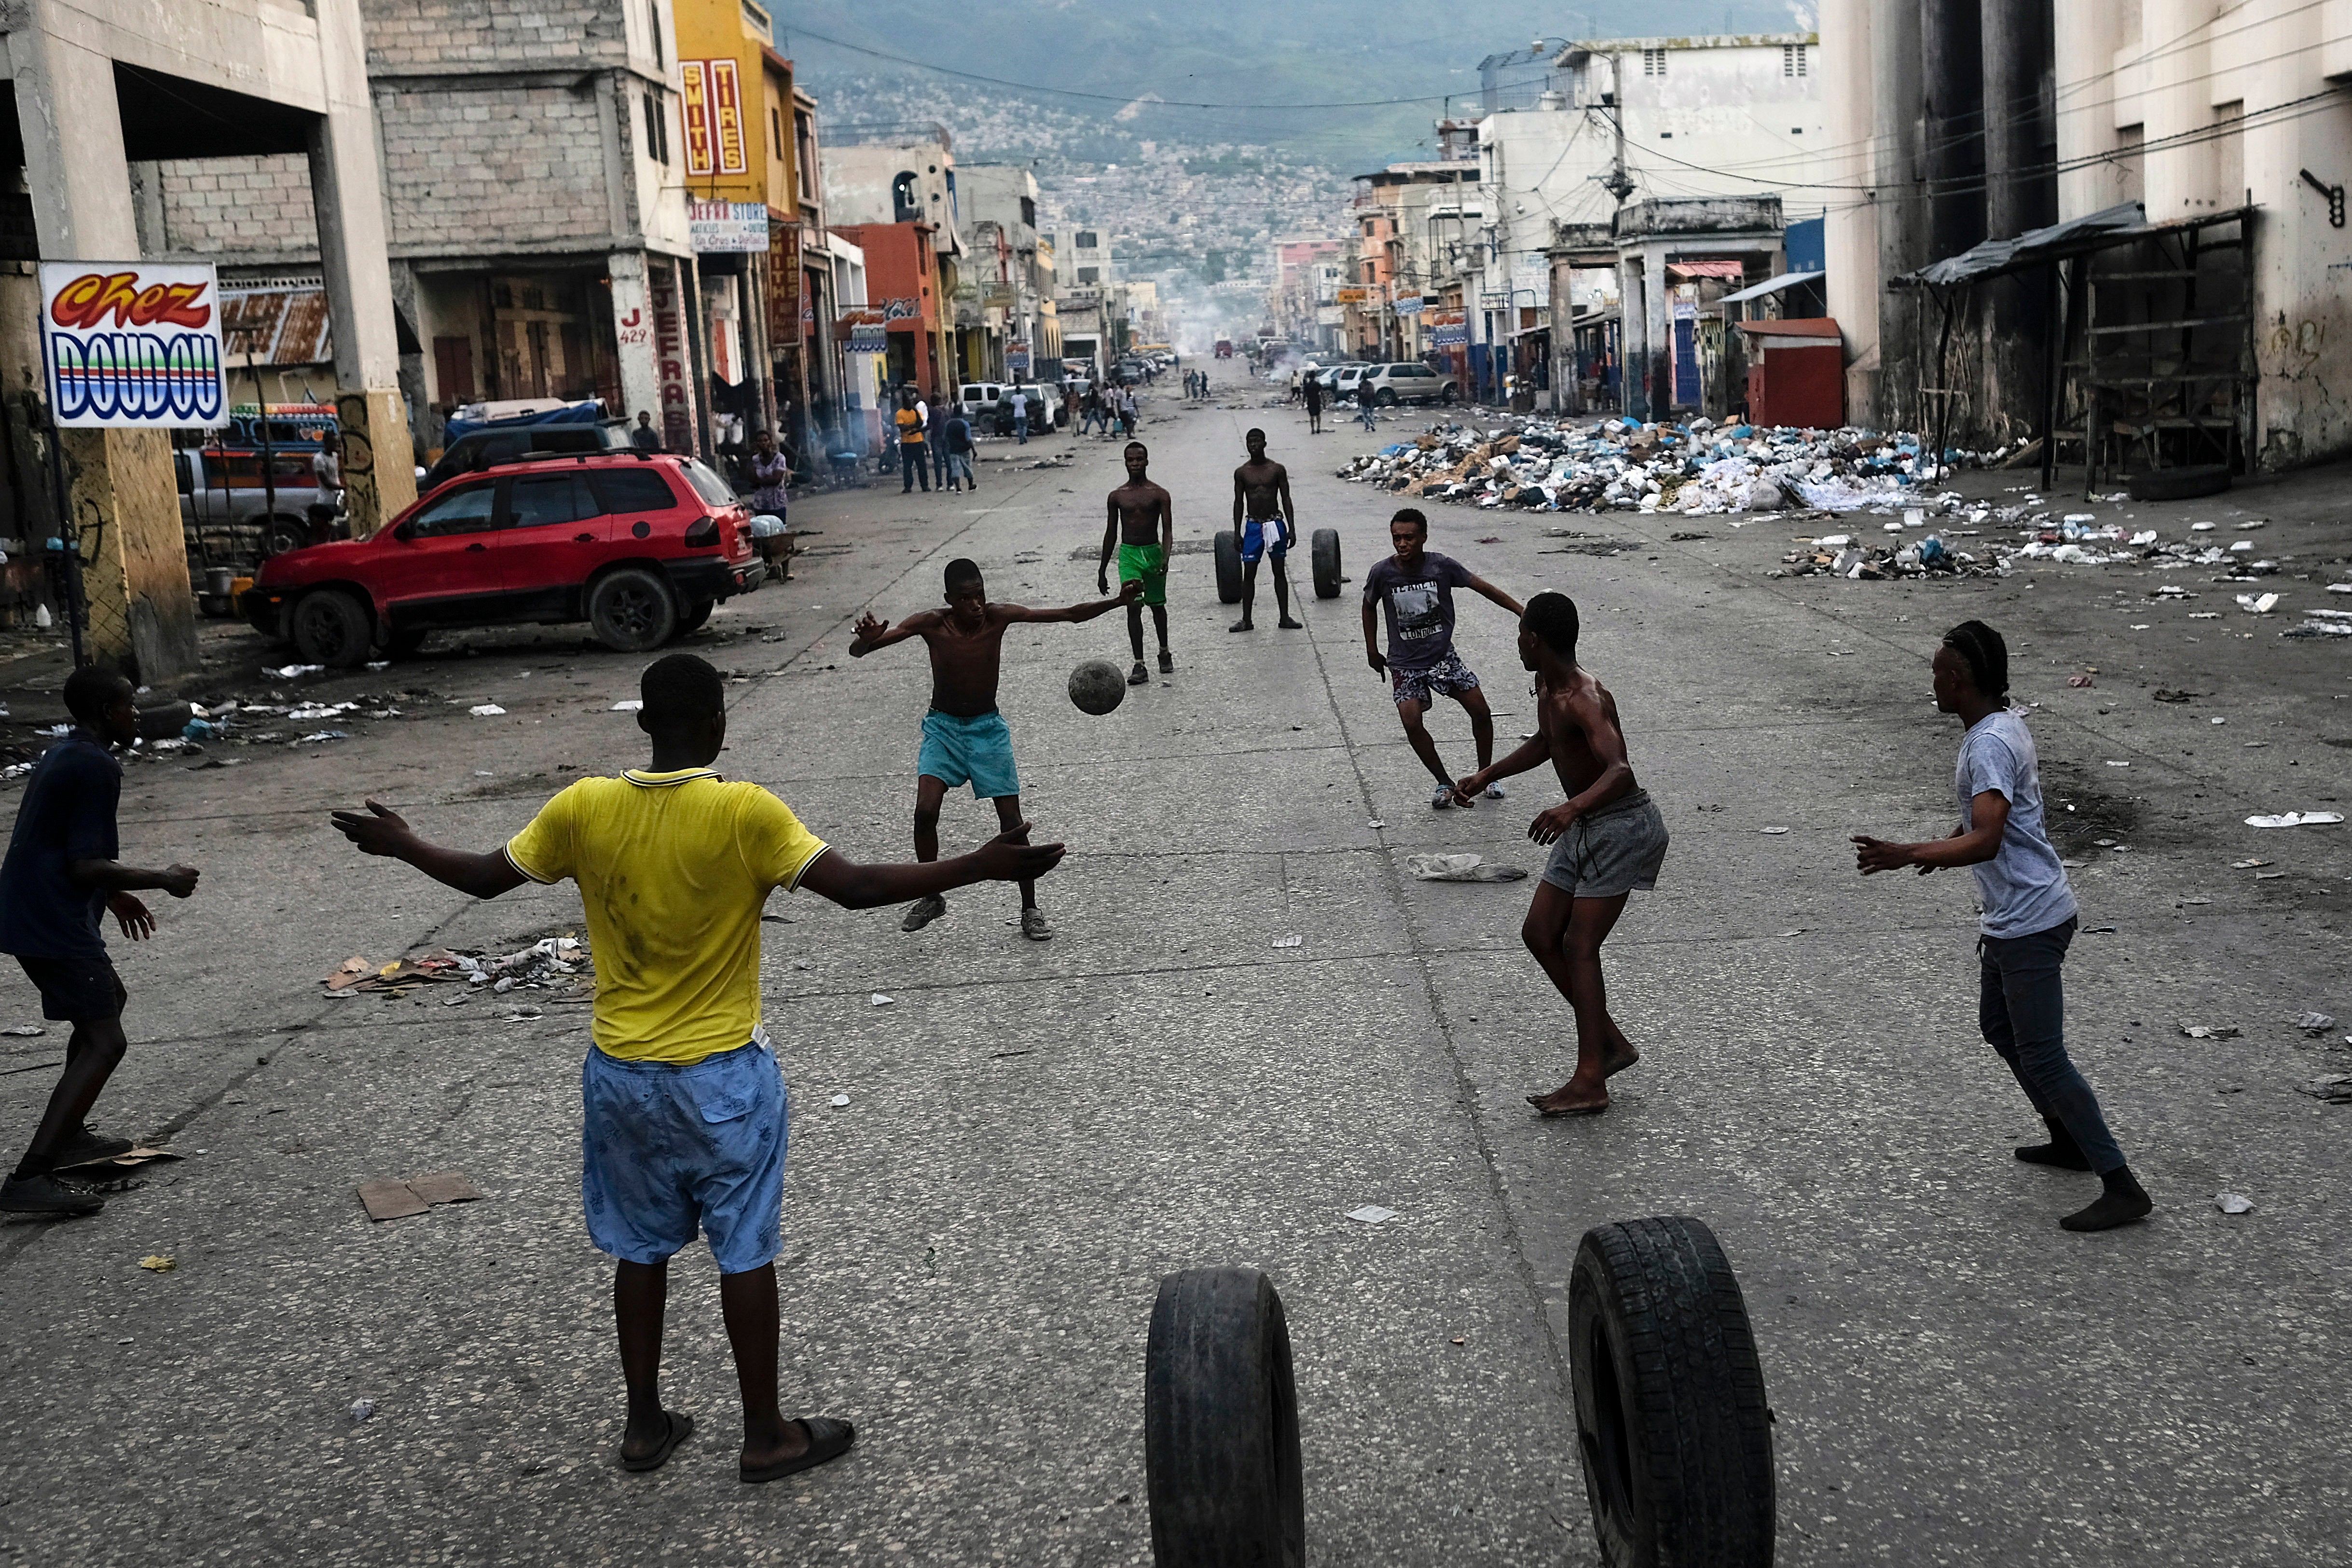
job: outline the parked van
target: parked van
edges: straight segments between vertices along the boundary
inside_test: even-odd
[[[180,510],[189,547],[194,552],[262,557],[308,544],[308,508],[320,499],[312,465],[315,450],[278,449],[272,452],[269,469],[275,490],[264,485],[262,455],[258,450],[193,447],[173,452]]]

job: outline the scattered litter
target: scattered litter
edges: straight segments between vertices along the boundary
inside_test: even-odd
[[[1794,928],[1778,933],[1779,937],[1784,939],[1796,937],[1803,934],[1804,928]]]
[[[372,1399],[362,1398],[354,1402],[350,1408],[350,1419],[354,1424],[363,1423],[371,1418],[375,1409],[375,1404]]]
[[[2216,528],[2216,524],[2209,521],[2196,522],[2190,525],[2192,531],[2211,531]]]
[[[2352,1075],[2338,1075],[2316,1079],[2297,1086],[2298,1091],[2328,1103],[2352,1103]]]
[[[1370,819],[1368,823],[1368,827],[1373,829],[1382,829],[1387,826],[1384,820],[1379,819]]]
[[[304,736],[292,744],[314,743],[348,738],[348,732],[341,730],[325,730]],[[159,742],[159,747],[169,744],[171,742]]]
[[[832,1097],[829,1103],[835,1108],[845,1108],[851,1104],[851,1097],[845,1093],[840,1093]]]
[[[2326,811],[2292,811],[2282,814],[2252,816],[2244,819],[2247,826],[2257,828],[2275,828],[2340,824],[2345,820],[2342,813]]]
[[[2222,1214],[2233,1215],[2244,1215],[2254,1211],[2256,1205],[2243,1195],[2228,1192],[2216,1194],[2213,1201],[2216,1206]]]
[[[1370,1225],[1377,1225],[1400,1217],[1397,1212],[1377,1205],[1369,1205],[1353,1211],[1349,1211],[1346,1217]]]
[[[2214,716],[2210,719],[2210,723],[2216,726],[2227,724],[2227,718],[2221,716]]]
[[[1758,829],[1761,834],[1776,836],[1786,835],[1790,831],[1790,827],[1780,826],[1769,826]]]
[[[2210,1026],[2193,1025],[2184,1022],[2179,1026],[2182,1036],[2200,1040],[2220,1041],[2238,1037],[2242,1032],[2236,1026],[2225,1025]]]
[[[1523,879],[1528,874],[1525,868],[1487,865],[1479,855],[1474,853],[1419,854],[1406,857],[1407,870],[1417,879],[1465,882],[1498,882]]]
[[[2252,614],[2262,615],[2270,613],[2281,600],[2277,593],[2265,593],[2260,595],[2240,595],[2235,596],[2236,602],[2241,608]]]
[[[537,1007],[519,1007],[511,1011],[499,1016],[497,1022],[519,1022],[535,1020],[542,1016],[542,1010]]]
[[[38,1037],[46,1034],[46,1026],[35,1025],[26,1025],[0,1028],[0,1036],[14,1037]]]
[[[1274,939],[1271,944],[1275,949],[1287,949],[1297,948],[1303,945],[1304,938],[1302,934],[1292,934]]]
[[[643,700],[625,700],[613,703],[610,711],[641,711],[644,706]]]
[[[362,1183],[357,1192],[371,1219],[378,1221],[425,1213],[429,1206],[473,1202],[485,1196],[463,1173],[449,1170],[408,1180],[381,1179]]]
[[[2130,762],[2122,760],[2106,760],[2105,765],[2111,767],[2122,768],[2130,766]]]
[[[2309,1037],[2315,1037],[2326,1033],[2335,1027],[2336,1020],[2334,1016],[2319,1011],[2307,1011],[2293,1016],[2290,1020],[2294,1026]]]
[[[870,995],[870,1005],[876,1007],[895,1005],[896,998],[884,994],[875,993]]]
[[[2288,874],[2283,871],[2256,871],[2255,876],[2255,880],[2282,879]]]
[[[275,668],[265,667],[262,673],[283,679],[293,679],[322,673],[326,667],[320,665],[291,664],[284,667]]]
[[[548,937],[517,952],[490,957],[443,948],[428,949],[390,963],[376,966],[362,957],[351,956],[320,979],[331,994],[364,992],[402,995],[422,984],[488,984],[501,994],[521,987],[539,989],[576,988],[591,983],[587,950],[573,935]]]
[[[142,1145],[134,1147],[119,1154],[79,1162],[70,1166],[62,1167],[78,1173],[105,1171],[127,1171],[154,1161],[178,1161],[183,1157],[166,1148]]]
[[[2095,684],[2095,678],[2089,675],[2077,675],[2069,678],[2067,684],[2070,688],[2080,689],[2093,688]]]
[[[503,716],[507,710],[502,707],[495,703],[485,703],[473,706],[468,710],[471,716]]]
[[[169,1255],[150,1255],[142,1258],[139,1265],[142,1268],[160,1274],[174,1271],[176,1268],[176,1258]]]
[[[2269,866],[2273,863],[2265,859],[2249,858],[2230,863],[2230,869],[2252,869]]]
[[[2087,926],[2081,929],[2083,934],[2115,934],[2117,928],[2111,924]]]

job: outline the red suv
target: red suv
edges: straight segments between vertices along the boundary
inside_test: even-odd
[[[643,653],[702,625],[719,601],[759,587],[763,573],[749,534],[750,512],[715,472],[695,458],[665,454],[612,452],[530,458],[443,483],[370,539],[331,542],[281,553],[264,563],[244,602],[247,617],[268,637],[292,639],[302,661],[341,668],[356,667],[380,647],[395,656],[414,652],[430,632],[442,628],[588,621],[599,641],[619,651]]]

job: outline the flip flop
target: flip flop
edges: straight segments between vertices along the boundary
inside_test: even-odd
[[[1607,1100],[1596,1104],[1558,1109],[1546,1109],[1539,1102],[1541,1097],[1527,1096],[1527,1100],[1545,1118],[1586,1116],[1602,1113],[1611,1109],[1613,1102]]]
[[[688,1415],[666,1411],[664,1415],[668,1426],[667,1436],[661,1445],[652,1453],[638,1458],[620,1457],[622,1468],[633,1472],[646,1472],[658,1468],[667,1461],[675,1449],[694,1429],[693,1418]]]
[[[822,1465],[849,1451],[855,1441],[855,1431],[851,1423],[823,1416],[814,1416],[796,1420],[809,1436],[809,1448],[801,1456],[757,1468],[743,1466],[739,1468],[739,1479],[745,1483],[765,1483]]]

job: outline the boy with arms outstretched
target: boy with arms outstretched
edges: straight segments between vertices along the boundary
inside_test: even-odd
[[[1295,514],[1286,467],[1266,458],[1266,437],[1262,429],[1253,428],[1245,433],[1246,462],[1234,470],[1233,519],[1236,542],[1244,565],[1241,619],[1228,629],[1235,633],[1252,630],[1256,574],[1261,558],[1270,557],[1280,629],[1303,629],[1303,623],[1291,616],[1286,560],[1289,542],[1296,533]]]
[[[583,1184],[588,1227],[597,1247],[615,1258],[614,1318],[629,1405],[618,1462],[633,1472],[658,1468],[693,1428],[692,1417],[662,1408],[658,1385],[668,1259],[702,1231],[719,1264],[724,1323],[737,1367],[746,1424],[738,1475],[745,1483],[772,1480],[839,1457],[855,1440],[850,1424],[821,1415],[785,1421],[776,1386],[781,1319],[775,1269],[789,1117],[788,1093],[760,1019],[760,913],[772,889],[803,889],[857,910],[984,880],[1035,879],[1061,859],[1061,845],[1030,847],[1020,823],[972,855],[925,865],[857,866],[810,834],[782,802],[755,784],[726,782],[711,768],[725,741],[724,679],[704,660],[681,653],[645,670],[638,725],[652,738],[651,768],[572,783],[499,852],[469,853],[429,844],[383,805],[333,815],[333,824],[364,853],[398,858],[457,890],[487,900],[530,881],[575,880],[583,896],[596,974],[592,1047],[583,1066]]]
[[[1527,1098],[1544,1116],[1595,1114],[1611,1107],[1605,1079],[1636,1063],[1640,1055],[1608,1013],[1599,952],[1633,889],[1652,889],[1669,842],[1662,815],[1633,777],[1613,697],[1575,658],[1580,619],[1572,600],[1547,591],[1528,601],[1518,634],[1520,660],[1536,677],[1538,734],[1508,756],[1459,781],[1458,792],[1466,800],[1499,778],[1528,771],[1549,758],[1570,798],[1533,819],[1529,838],[1554,847],[1522,929],[1523,941],[1576,1013],[1579,1061],[1572,1078],[1557,1090]]]
[[[1148,479],[1149,451],[1141,442],[1129,442],[1123,453],[1129,481],[1108,496],[1106,527],[1097,577],[1098,593],[1108,594],[1108,574],[1115,544],[1121,584],[1140,583],[1139,595],[1127,600],[1127,619],[1134,661],[1127,683],[1140,686],[1150,679],[1144,661],[1142,609],[1150,608],[1159,644],[1159,668],[1163,673],[1172,673],[1173,665],[1168,639],[1166,574],[1173,546],[1172,500],[1167,490]]]
[[[911,637],[921,637],[929,651],[934,680],[931,705],[923,721],[914,828],[917,861],[929,864],[938,858],[938,818],[947,790],[970,781],[975,798],[993,798],[1002,825],[1009,833],[1021,822],[1018,782],[1009,729],[996,704],[1003,637],[1013,623],[1086,622],[1134,599],[1143,591],[1140,580],[1124,581],[1119,595],[1055,610],[988,603],[982,573],[974,562],[959,558],[944,569],[947,606],[917,613],[892,627],[869,612],[860,617],[848,651],[854,658]],[[1047,941],[1053,932],[1035,899],[1034,880],[1023,880],[1021,930],[1032,941]],[[901,927],[915,931],[945,912],[944,897],[930,891],[909,907]]]

